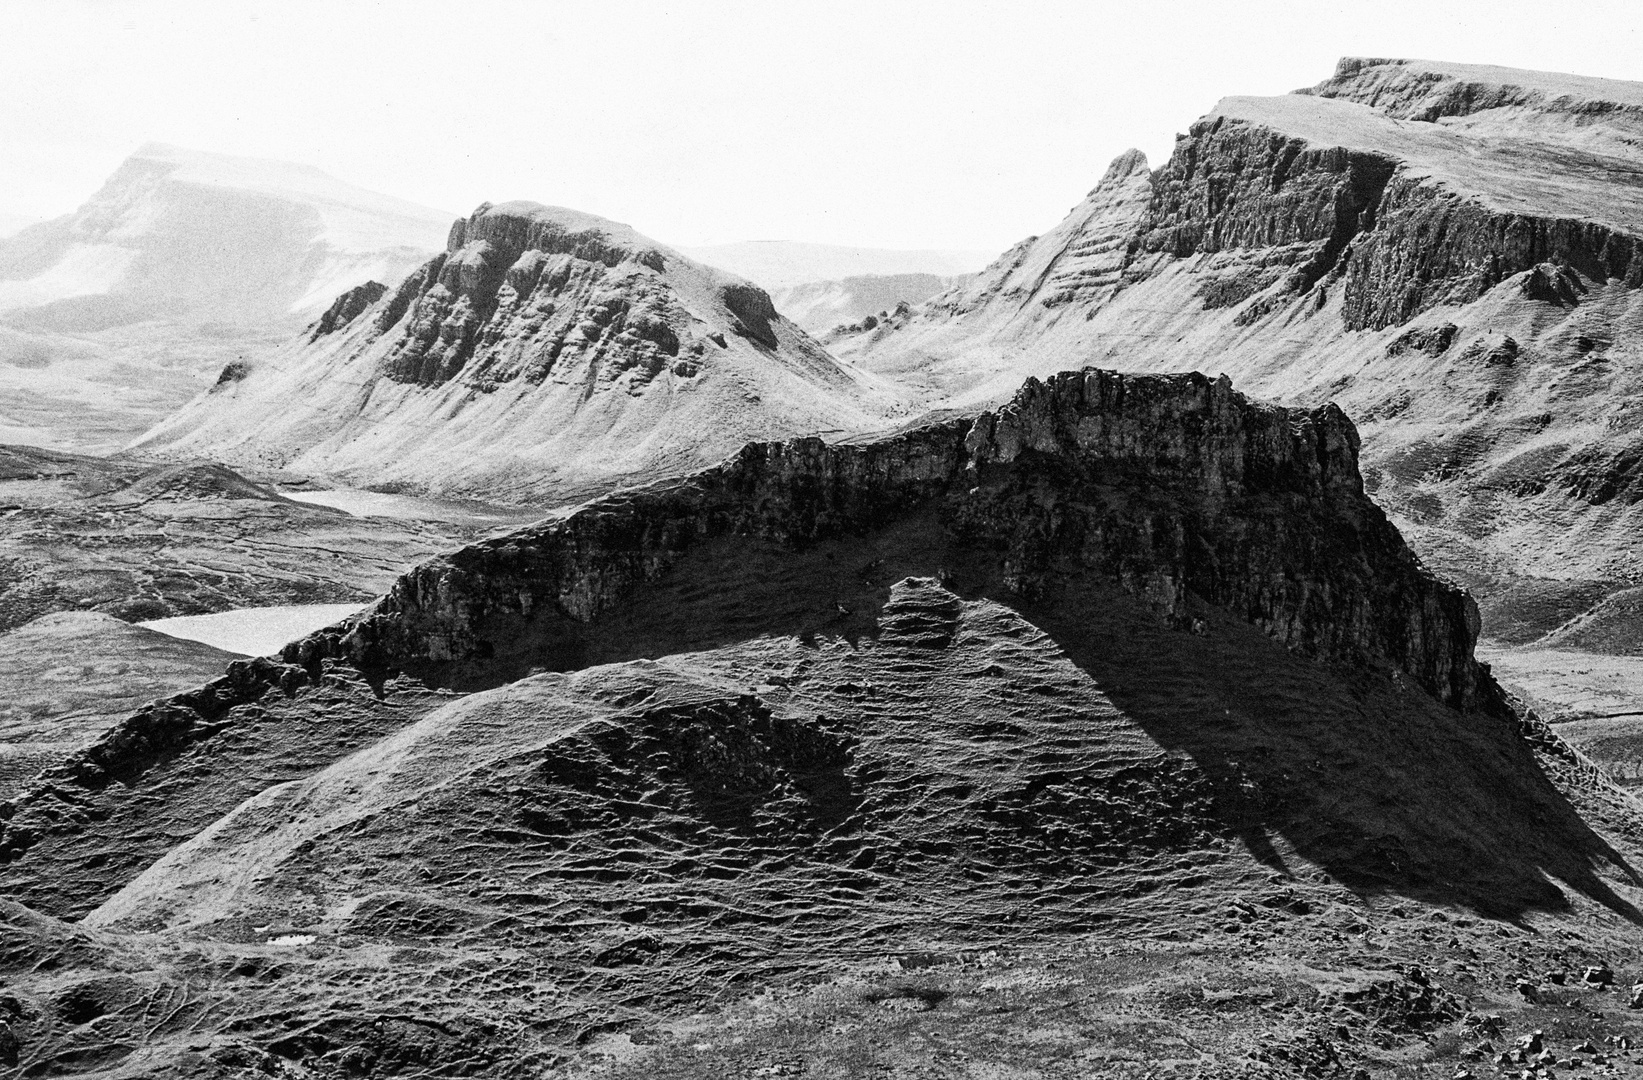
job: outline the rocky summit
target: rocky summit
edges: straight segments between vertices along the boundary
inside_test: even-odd
[[[452,227],[446,251],[391,288],[372,282],[340,297],[303,338],[272,357],[225,371],[220,382],[135,444],[142,452],[208,456],[239,464],[320,474],[382,489],[466,495],[516,502],[579,497],[619,482],[682,473],[709,465],[749,439],[859,430],[881,424],[896,400],[877,380],[843,367],[775,310],[766,292],[752,284],[693,262],[619,224],[570,210],[519,202],[484,206]]]
[[[1474,653],[1479,614],[1467,595],[1429,574],[1363,489],[1355,427],[1338,409],[1265,406],[1204,375],[1144,376],[1089,369],[1028,382],[1005,406],[865,440],[756,442],[712,469],[593,501],[565,517],[486,539],[419,565],[366,612],[132,714],[0,805],[8,1061],[41,1075],[70,1060],[115,1076],[512,1076],[596,1067],[610,1075],[835,1074],[968,1061],[1040,1072],[1184,1056],[1218,1076],[1393,1066],[1429,1051],[1429,1032],[1466,1029],[1477,1043],[1548,1025],[1540,1009],[1580,1008],[1587,1038],[1629,1040],[1632,1021],[1611,988],[1641,965],[1631,801],[1543,725],[1526,727]],[[1542,978],[1552,968],[1609,973],[1574,986]]]

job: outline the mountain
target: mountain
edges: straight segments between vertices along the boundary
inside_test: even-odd
[[[903,274],[853,276],[833,281],[814,281],[775,290],[771,297],[778,310],[812,335],[822,335],[839,327],[885,316],[901,306],[919,303],[966,280],[969,275],[942,277],[931,274],[907,273]]]
[[[263,361],[226,368],[217,384],[133,444],[139,451],[327,475],[376,489],[484,496],[501,501],[559,498],[704,467],[753,438],[859,430],[882,423],[897,401],[884,383],[842,366],[776,311],[763,289],[685,258],[622,225],[570,210],[516,202],[484,206],[452,228],[447,249],[392,289],[373,283],[341,296],[305,336]]]
[[[677,248],[688,257],[742,276],[773,292],[805,284],[861,276],[883,276],[925,274],[948,277],[976,272],[988,262],[991,252],[966,250],[907,250],[816,244],[788,241],[747,241],[735,243]]]
[[[933,1058],[925,1075],[1069,1075],[1066,1062],[1191,1060],[1209,1075],[1389,1074],[1415,1057],[1453,1074],[1474,1041],[1528,1037],[1551,1008],[1579,1005],[1580,1025],[1537,1036],[1567,1058],[1577,1039],[1629,1038],[1636,1020],[1608,988],[1638,969],[1634,808],[1553,736],[1515,716],[1475,654],[1476,606],[1424,568],[1362,487],[1354,425],[1337,409],[1265,406],[1204,375],[1138,376],[1086,369],[1028,383],[1003,407],[841,445],[812,438],[753,444],[711,470],[594,500],[571,513],[425,561],[369,610],[191,691],[143,707],[0,808],[0,966],[11,1064],[70,1061],[118,1075],[523,1075],[597,1068],[609,1075],[863,1075]]]
[[[1635,652],[1643,636],[1636,614],[1643,569],[1632,550],[1643,490],[1639,485],[1643,284],[1643,84],[1420,61],[1348,59],[1321,85],[1278,98],[1229,97],[1181,138],[1170,160],[1154,172],[1135,151],[1120,157],[1081,205],[1050,233],[1021,242],[971,282],[880,324],[826,338],[836,355],[915,387],[927,403],[996,401],[1024,376],[1083,361],[1140,371],[1194,368],[1227,373],[1252,392],[1293,403],[1337,402],[1362,422],[1366,482],[1424,555],[1479,593],[1489,634],[1509,644],[1555,638],[1571,646]]]
[[[226,363],[270,349],[315,317],[341,292],[372,279],[397,280],[442,247],[450,215],[349,185],[312,168],[283,162],[217,155],[150,143],[125,161],[94,196],[73,213],[0,238],[0,439],[93,453],[115,450],[198,392]]]
[[[24,326],[87,331],[160,317],[232,324],[312,319],[340,293],[368,279],[399,279],[441,246],[451,215],[343,183],[314,168],[279,161],[225,156],[148,143],[126,160],[91,198],[71,215],[29,226],[0,244],[0,311]]]

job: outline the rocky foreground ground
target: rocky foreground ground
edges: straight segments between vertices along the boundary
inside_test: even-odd
[[[1223,380],[1081,372],[1029,383],[1006,408],[849,446],[810,440],[754,445],[715,470],[609,498],[425,562],[362,614],[130,716],[0,807],[8,1053],[24,1075],[341,1077],[490,1075],[1372,1076],[1633,1070],[1643,835],[1633,800],[1502,691],[1475,658],[1477,608],[1424,569],[1362,489],[1354,427],[1337,409],[1284,410],[1247,401]]]

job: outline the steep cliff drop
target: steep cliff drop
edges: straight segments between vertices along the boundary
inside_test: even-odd
[[[1631,541],[1642,526],[1643,386],[1643,153],[1643,84],[1464,65],[1349,58],[1326,83],[1285,97],[1229,97],[1191,128],[1156,172],[1134,151],[1119,158],[1087,200],[1056,228],[1009,251],[973,282],[873,326],[826,338],[835,354],[918,387],[928,403],[1001,401],[1023,377],[1083,362],[1137,371],[1193,368],[1230,375],[1247,391],[1296,405],[1336,401],[1362,423],[1366,483],[1427,559],[1480,593],[1487,633],[1506,644],[1547,638],[1568,647],[1635,653],[1643,636],[1638,590],[1643,574]]]
[[[1004,407],[851,445],[804,439],[750,445],[714,469],[594,501],[565,518],[483,541],[417,567],[369,611],[142,711],[3,806],[0,945],[16,1062],[88,1061],[150,1075],[519,1075],[586,1065],[620,1076],[907,1072],[941,1046],[933,1075],[1064,1075],[1067,1062],[1191,1060],[1210,1074],[1301,1075],[1397,1066],[1444,1033],[1448,1047],[1537,1021],[1511,980],[1519,965],[1636,964],[1634,850],[1613,824],[1631,811],[1553,738],[1537,753],[1473,654],[1478,612],[1465,595],[1428,574],[1362,489],[1355,429],[1338,409],[1289,410],[1250,402],[1220,379],[1083,371],[1030,382]],[[1631,1030],[1610,975],[1580,996],[1592,1037]]]
[[[897,400],[879,381],[841,366],[779,314],[757,286],[692,262],[616,223],[573,211],[520,202],[484,207],[452,227],[447,250],[390,290],[374,284],[340,298],[311,331],[282,352],[235,373],[138,441],[138,450],[214,457],[240,464],[320,473],[380,489],[480,496],[500,501],[571,500],[624,482],[702,469],[750,439],[860,430],[882,424]]]

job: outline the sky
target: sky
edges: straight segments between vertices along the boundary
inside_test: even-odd
[[[1090,2],[644,2],[326,1],[0,0],[0,220],[68,213],[144,141],[311,164],[349,182],[458,214],[488,200],[532,199],[611,217],[678,246],[765,238],[892,248],[998,249],[1050,227],[1092,187],[1111,159],[1133,145],[1161,164],[1178,134],[1227,94],[1279,94],[1326,79],[1341,55],[1420,57],[1643,80],[1643,5],[1634,0],[1448,2],[1229,0]]]

